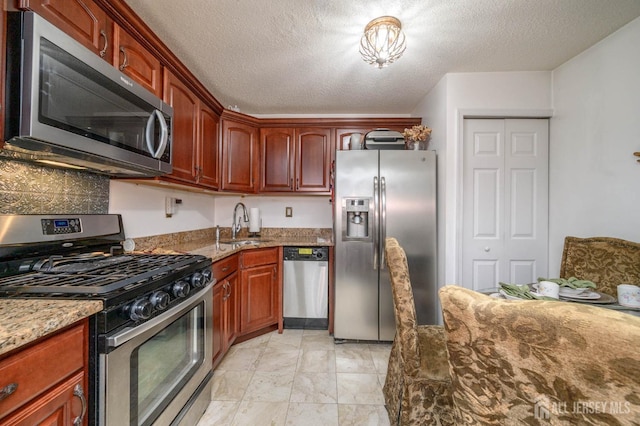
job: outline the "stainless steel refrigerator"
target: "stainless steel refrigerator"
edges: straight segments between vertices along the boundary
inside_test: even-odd
[[[384,237],[395,237],[406,252],[419,324],[437,324],[436,243],[436,176],[434,151],[380,150],[361,150],[357,151],[337,151],[335,169],[334,239],[335,243],[335,294],[334,339],[354,340],[392,341],[395,333],[395,322],[389,274],[384,257]]]

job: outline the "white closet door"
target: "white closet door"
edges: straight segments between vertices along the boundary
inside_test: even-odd
[[[547,276],[548,206],[548,119],[465,119],[464,126],[462,281],[463,286],[474,289],[495,287],[499,281],[514,283],[533,283],[538,276]]]

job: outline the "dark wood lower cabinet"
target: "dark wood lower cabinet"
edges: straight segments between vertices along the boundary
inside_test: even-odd
[[[30,426],[35,425],[58,426],[66,426],[75,424],[76,419],[80,419],[83,412],[82,404],[79,393],[84,391],[83,383],[85,382],[85,375],[82,370],[76,374],[38,398],[33,402],[24,407],[15,414],[0,423],[4,426]],[[82,424],[86,424],[86,410],[85,417]],[[86,393],[84,393],[84,397],[86,401]]]
[[[238,332],[238,319],[239,315],[238,296],[237,271],[230,275],[230,276],[219,282],[214,286],[213,297],[213,363],[214,367],[218,365],[224,355],[236,339]]]
[[[279,265],[282,257],[282,248],[278,247],[248,250],[241,253],[240,287],[240,336],[255,332],[268,327],[277,325],[281,331],[282,303],[282,279]]]
[[[213,367],[218,365],[229,348],[234,342],[238,334],[239,326],[239,296],[238,275],[237,271],[238,263],[238,255],[235,254],[214,263],[212,267],[214,277],[218,280],[213,289]]]
[[[280,264],[282,253],[282,247],[267,248],[246,250],[215,262],[212,267],[213,276],[218,280],[213,289],[213,368],[218,365],[230,347],[236,340],[243,341],[277,328],[282,331],[282,280]]]
[[[86,413],[83,409],[88,397],[87,361],[88,357],[88,320],[84,319],[65,331],[43,339],[32,346],[0,359],[0,389],[4,390],[0,403],[0,425],[71,425],[77,421],[79,425],[87,425]]]
[[[242,305],[240,331],[243,334],[249,333],[274,324],[278,322],[278,306],[276,282],[277,272],[277,265],[266,265],[248,268],[241,271],[241,276],[242,287],[241,292]]]

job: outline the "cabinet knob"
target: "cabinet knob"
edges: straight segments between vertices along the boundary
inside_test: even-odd
[[[14,382],[7,385],[1,389],[0,390],[0,401],[2,401],[15,392],[18,387],[18,384]]]
[[[490,250],[490,248],[491,247],[488,246],[484,247],[484,251],[487,252],[491,251]]]

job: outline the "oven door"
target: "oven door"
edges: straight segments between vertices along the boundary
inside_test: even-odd
[[[106,338],[107,353],[99,354],[100,364],[98,415],[100,425],[156,425],[185,424],[178,419],[186,416],[191,421],[200,417],[210,402],[210,381],[212,373],[212,283],[181,304],[134,328],[130,328]]]

